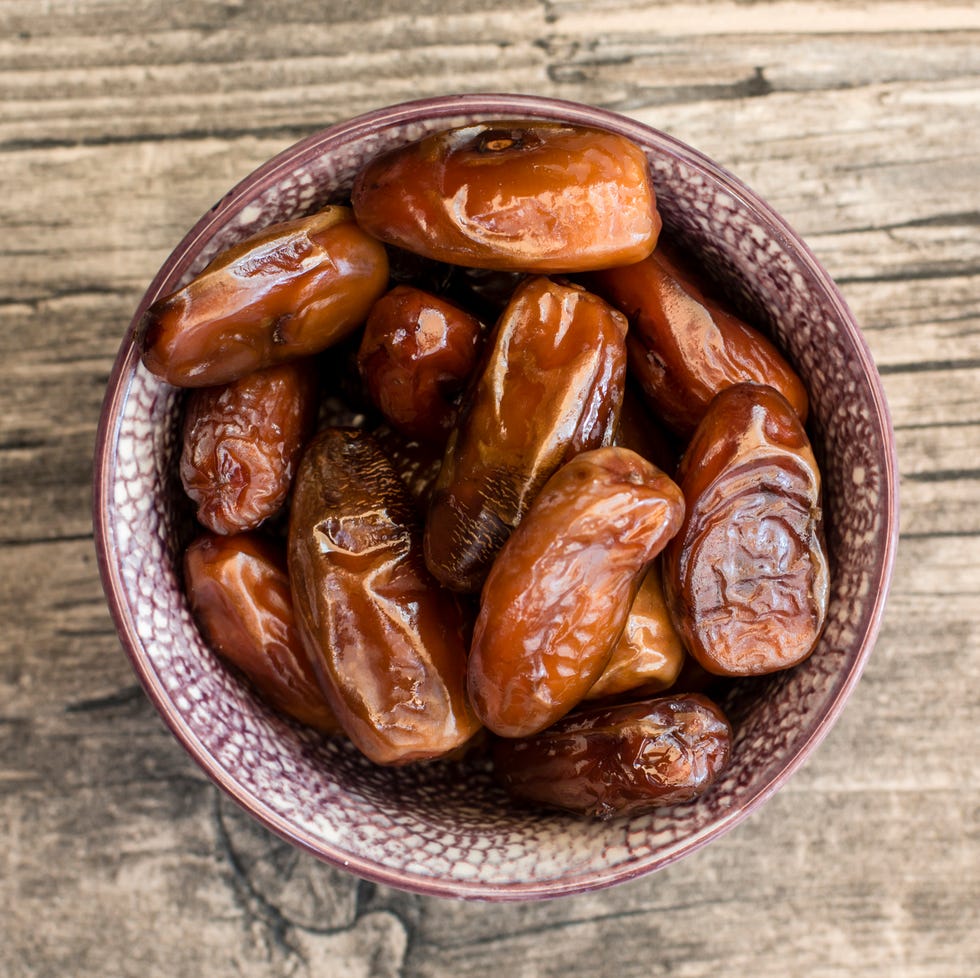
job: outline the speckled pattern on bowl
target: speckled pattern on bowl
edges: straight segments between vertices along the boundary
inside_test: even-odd
[[[215,782],[271,829],[329,862],[370,879],[422,893],[486,899],[534,899],[598,888],[662,867],[725,832],[766,799],[792,773],[829,730],[856,682],[877,635],[895,553],[898,519],[894,440],[879,378],[857,325],[827,273],[784,221],[729,173],[671,137],[620,116],[578,104],[524,96],[473,95],[424,100],[383,109],[311,136],[261,167],[214,206],[173,252],[148,290],[124,340],[108,386],[97,443],[94,496],[95,537],[104,585],[122,642],[150,698],[181,743]],[[736,728],[733,761],[713,790],[699,800],[638,818],[596,822],[517,808],[506,800],[481,763],[444,763],[397,770],[374,767],[346,744],[298,728],[269,710],[205,646],[192,620],[178,577],[184,511],[175,474],[180,393],[144,371],[133,346],[134,326],[149,302],[187,281],[219,251],[270,223],[295,217],[344,196],[360,166],[374,154],[432,131],[473,120],[520,117],[558,119],[620,131],[646,148],[666,227],[702,256],[729,291],[778,342],[804,378],[812,398],[811,434],[825,478],[825,506],[833,577],[828,626],[816,653],[802,666],[775,676],[737,685],[727,705]]]

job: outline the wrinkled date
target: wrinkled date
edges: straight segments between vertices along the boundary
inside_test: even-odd
[[[580,288],[537,277],[519,287],[491,337],[492,350],[480,376],[464,400],[456,426],[450,436],[442,466],[432,494],[425,534],[425,554],[430,571],[445,585],[458,591],[478,591],[499,548],[518,524],[544,482],[564,462],[581,452],[610,442],[617,423],[624,389],[626,320],[602,300]]]
[[[455,419],[457,400],[476,363],[483,328],[479,320],[450,302],[419,289],[402,285],[394,288],[375,303],[367,320],[357,357],[360,374],[374,403],[391,424],[410,438],[444,443]]]
[[[729,760],[733,730],[717,705],[699,694],[664,697],[612,707],[595,707],[569,715],[533,738],[496,741],[493,754],[495,770],[504,787],[513,797],[601,819],[640,814],[656,808],[692,800],[712,785]]]
[[[572,709],[588,692],[605,667],[622,632],[639,584],[649,565],[682,523],[684,504],[679,488],[653,465],[627,449],[609,447],[582,453],[557,471],[540,492],[529,511],[500,552],[483,587],[468,665],[468,687],[475,711],[489,730],[505,737],[526,736],[540,731]]]
[[[664,551],[665,591],[674,621],[690,652],[711,673],[733,676],[760,675],[793,666],[807,658],[818,640],[826,617],[829,587],[828,564],[822,536],[821,479],[809,442],[796,413],[782,395],[766,385],[740,384],[717,395],[691,441],[677,474],[688,505],[684,525]]]
[[[271,542],[251,533],[225,537],[206,532],[194,540],[184,554],[185,586],[190,606],[204,638],[216,652],[241,670],[269,705],[307,725],[332,734],[341,729],[318,684],[297,628],[284,553]]]
[[[289,524],[288,560],[299,629],[325,694],[351,741],[370,759],[381,764],[398,764],[444,755],[465,743],[480,727],[464,695],[468,620],[456,597],[438,587],[424,567],[417,517],[408,490],[369,434],[351,429],[325,429],[314,438],[304,455],[296,480]]]
[[[185,491],[196,505],[196,517],[202,525],[220,534],[230,534],[252,529],[280,510],[286,500],[301,452],[314,429],[318,407],[318,384],[314,365],[306,359],[257,371],[226,385],[191,390],[187,398],[184,422],[180,474]]]
[[[439,261],[473,267],[541,273],[568,272],[630,264],[647,256],[655,246],[661,225],[646,157],[637,145],[619,135],[594,129],[537,121],[510,121],[470,125],[434,134],[375,159],[361,172],[354,184],[352,202],[359,224],[379,239]]]
[[[587,276],[587,285],[627,315],[631,325],[627,341],[631,371],[658,416],[679,435],[690,436],[716,392],[739,382],[767,383],[783,393],[804,421],[807,413],[807,394],[801,381],[771,341],[708,297],[666,256],[664,247],[660,247],[646,260],[629,267],[617,268]]]
[[[150,305],[140,323],[137,339],[144,364],[150,371],[174,386],[199,387],[227,383],[254,370],[324,350],[363,323],[371,306],[387,287],[388,263],[385,248],[357,226],[348,207],[328,207],[309,217],[272,226],[221,254],[190,284]]]
[[[671,687],[679,675],[685,659],[684,647],[671,618],[664,596],[660,560],[652,564],[644,577],[630,610],[623,632],[605,668],[586,695],[586,699],[598,699],[626,693],[648,695]]]

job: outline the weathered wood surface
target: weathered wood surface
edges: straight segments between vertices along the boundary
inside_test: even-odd
[[[92,0],[0,0],[0,602],[0,973],[4,978],[254,976],[689,976],[963,978],[980,974],[980,634],[980,194],[980,8],[966,2],[789,0],[673,3],[566,0],[294,0],[271,3]],[[672,133],[724,163],[775,204],[833,272],[866,329],[894,414],[902,472],[903,540],[883,633],[864,677],[838,725],[807,765],[763,809],[717,843],[658,874],[602,893],[529,906],[487,906],[418,898],[360,882],[287,847],[240,814],[187,759],[142,695],[112,629],[97,576],[89,513],[92,446],[103,387],[130,314],[160,262],[204,209],[264,159],[321,126],[383,104],[423,95],[478,90],[536,92],[611,106]]]

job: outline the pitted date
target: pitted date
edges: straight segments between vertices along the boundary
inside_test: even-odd
[[[461,746],[480,728],[465,694],[466,652],[470,621],[455,596],[439,587],[423,565],[419,522],[407,489],[375,442],[365,432],[351,429],[325,429],[314,438],[304,455],[297,475],[290,515],[288,558],[299,629],[324,693],[352,742],[370,759],[381,764],[399,764],[441,756]]]
[[[718,394],[694,434],[677,474],[688,506],[683,526],[664,551],[665,591],[673,619],[689,650],[706,670],[718,675],[741,676],[764,674],[793,666],[808,657],[819,638],[826,617],[829,588],[828,562],[822,537],[821,478],[807,436],[793,408],[779,392],[767,386],[741,383]]]
[[[682,523],[684,504],[679,488],[663,473],[631,450],[609,447],[582,453],[555,472],[497,557],[483,587],[468,665],[468,688],[475,711],[488,729],[503,737],[532,735],[558,720],[583,699],[603,671],[623,629],[645,570]]]
[[[611,442],[622,402],[625,371],[625,319],[602,300],[580,288],[537,276],[518,288],[489,341],[492,348],[484,368],[464,400],[432,496],[425,532],[425,555],[430,570],[444,585],[459,591],[478,591],[496,554],[545,481],[563,463],[580,452]]]
[[[185,588],[192,611],[205,639],[215,652],[241,670],[270,706],[311,727],[329,733],[339,733],[341,729],[318,684],[296,626],[285,555],[273,542],[250,532],[227,537],[205,532],[192,542],[184,554]]]
[[[357,226],[348,207],[330,206],[309,217],[275,225],[220,254],[201,274],[187,285],[150,305],[142,318],[136,337],[145,367],[174,386],[201,387],[227,383],[257,369],[318,352],[336,343],[363,323],[374,302],[387,286],[388,262],[385,247]]]
[[[624,630],[600,676],[586,694],[586,699],[599,699],[623,694],[648,695],[669,689],[678,678],[686,657],[683,645],[672,620],[664,597],[659,557],[646,572],[629,612]]]
[[[656,414],[677,434],[688,438],[718,391],[739,382],[765,383],[780,390],[805,422],[808,400],[803,384],[777,348],[757,330],[737,318],[693,284],[660,246],[648,259],[633,265],[599,272],[586,278],[586,284],[627,315],[631,326],[627,341],[630,369]]]
[[[637,144],[611,132],[550,122],[519,120],[473,124],[437,133],[374,159],[357,177],[351,196],[359,224],[383,241],[439,261],[480,268],[546,273],[579,271],[629,264],[643,259],[655,246],[661,225],[647,159]]]
[[[313,363],[306,359],[257,371],[226,385],[191,390],[187,398],[183,428],[183,443],[179,469],[183,487],[196,506],[196,517],[203,526],[223,535],[253,529],[280,510],[286,500],[301,453],[314,428],[318,407],[317,375]]]
[[[594,707],[571,714],[532,738],[496,741],[492,752],[496,774],[508,792],[515,798],[600,819],[643,814],[660,807],[688,801],[704,793],[716,780],[731,758],[732,727],[718,706],[702,695],[691,694],[664,697],[612,707]]]
[[[375,302],[368,317],[357,356],[359,371],[372,400],[390,423],[408,437],[443,444],[455,420],[458,399],[477,361],[483,329],[480,321],[451,302],[414,287],[399,285]]]

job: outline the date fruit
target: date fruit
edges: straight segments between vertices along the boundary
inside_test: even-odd
[[[470,622],[454,595],[438,587],[424,566],[418,520],[409,492],[376,443],[363,430],[328,428],[316,435],[304,455],[296,479],[289,523],[288,559],[299,628],[324,693],[353,744],[377,764],[400,764],[444,755],[468,741],[480,728],[465,694],[466,653]]]
[[[270,227],[218,255],[191,283],[152,304],[143,315],[136,336],[145,367],[174,386],[199,387],[226,383],[258,369],[326,349],[362,324],[374,302],[387,287],[388,263],[385,247],[357,226],[348,207],[329,206],[311,216]]]
[[[556,471],[496,558],[483,588],[468,664],[468,688],[475,711],[489,730],[503,737],[529,736],[552,724],[582,700],[603,671],[623,631],[637,590],[649,565],[681,525],[685,505],[680,490],[664,473],[629,449],[610,447],[584,452]]]
[[[463,402],[456,427],[450,435],[429,510],[425,535],[426,562],[437,579],[452,590],[478,592],[498,550],[524,515],[541,486],[561,464],[581,452],[610,442],[617,424],[622,399],[626,365],[625,344],[626,320],[604,301],[578,287],[559,284],[543,277],[532,278],[518,289],[490,338],[491,350],[485,366]]]
[[[494,768],[500,781],[512,797],[604,820],[618,816],[632,816],[699,797],[714,783],[731,756],[732,727],[718,706],[703,696],[692,694],[662,697],[613,707],[594,707],[571,714],[532,738],[496,741],[493,751]]]
[[[655,246],[661,224],[646,156],[636,144],[620,135],[591,128],[541,121],[505,121],[473,124],[440,132],[376,158],[357,176],[352,193],[353,208],[361,226],[381,240],[437,261],[480,268],[546,273],[580,271],[629,264],[647,256]]]
[[[686,656],[683,645],[671,618],[664,596],[659,558],[648,569],[631,607],[624,630],[605,668],[586,695],[586,699],[598,699],[627,693],[647,695],[671,688],[679,675]]]
[[[315,427],[318,405],[317,375],[313,363],[306,359],[259,370],[226,385],[194,389],[188,393],[183,429],[183,443],[179,469],[184,489],[196,506],[196,518],[204,526],[219,534],[231,534],[253,529],[280,510],[286,499],[302,450]]]
[[[795,411],[781,394],[768,386],[741,383],[718,394],[698,427],[676,475],[688,505],[683,526],[664,551],[664,588],[672,616],[689,652],[712,674],[730,676],[760,675],[794,666],[810,655],[822,631],[827,611],[829,584],[828,562],[822,535],[821,477],[807,437]]]
[[[666,255],[662,247],[647,259],[631,266],[612,269],[587,276],[585,283],[628,317],[630,328],[627,341],[630,369],[655,412],[678,436],[689,437],[716,393],[739,382],[757,382],[775,387],[789,400],[803,422],[806,418],[808,400],[804,385],[782,355],[766,337],[702,293]]]
[[[479,320],[450,302],[417,288],[401,285],[394,288],[377,301],[369,314],[357,356],[360,375],[374,403],[390,423],[408,437],[443,444],[455,420],[458,398],[476,365],[483,328]]]
[[[271,541],[250,533],[222,537],[205,531],[190,544],[184,555],[185,588],[192,611],[205,639],[214,651],[241,670],[269,705],[308,726],[329,733],[340,733],[340,726],[320,689],[296,626],[285,556]]]

